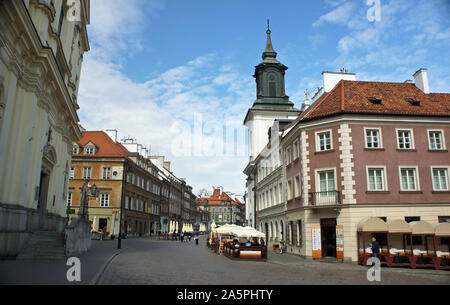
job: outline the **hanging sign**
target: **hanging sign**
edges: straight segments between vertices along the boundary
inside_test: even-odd
[[[343,226],[341,225],[337,225],[336,228],[336,248],[337,258],[340,259],[344,259],[344,241]]]
[[[313,259],[315,259],[322,258],[321,245],[321,229],[320,225],[318,226],[312,226],[312,241]]]

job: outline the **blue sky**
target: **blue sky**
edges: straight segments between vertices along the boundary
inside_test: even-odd
[[[206,0],[95,0],[91,2],[91,23],[88,27],[91,50],[84,57],[79,99],[81,124],[89,130],[119,129],[119,137],[131,136],[146,146],[151,146],[152,154],[165,155],[172,163],[172,169],[177,176],[185,178],[197,190],[204,187],[221,186],[230,191],[243,195],[245,182],[242,171],[247,162],[245,142],[240,140],[245,130],[241,123],[255,98],[254,66],[260,63],[266,40],[266,18],[270,19],[273,45],[278,54],[278,59],[289,68],[286,74],[286,91],[298,108],[302,105],[306,87],[312,93],[322,86],[321,71],[337,71],[343,67],[357,74],[357,80],[390,81],[401,82],[412,78],[412,74],[420,68],[428,68],[431,92],[450,92],[450,3],[444,0],[429,1],[359,0],[292,1],[240,0],[218,1]],[[220,149],[224,134],[223,125],[236,129],[235,154],[226,154]],[[380,21],[368,21],[367,11],[376,7],[380,3]],[[202,137],[194,137],[196,126],[203,126]]]

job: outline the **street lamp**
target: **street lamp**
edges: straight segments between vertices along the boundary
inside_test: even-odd
[[[128,164],[127,160],[124,160],[123,174],[122,181],[122,191],[120,207],[120,211],[119,228],[118,245],[118,249],[121,249],[122,233],[122,226],[123,204],[125,196],[125,187],[127,171],[129,171],[131,170],[131,166]]]

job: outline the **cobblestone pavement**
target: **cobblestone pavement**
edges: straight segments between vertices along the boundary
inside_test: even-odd
[[[279,255],[270,253],[268,262],[242,261],[231,260],[226,257],[217,255],[207,248],[203,237],[197,247],[194,242],[188,243],[182,243],[178,241],[161,241],[153,239],[142,239],[128,240],[127,246],[128,250],[115,258],[100,279],[99,283],[105,285],[115,284],[134,285],[151,285],[155,284],[168,285],[272,285],[327,284],[442,284],[446,285],[450,284],[450,272],[442,270],[419,270],[382,268],[381,275],[381,282],[368,282],[366,278],[367,267],[350,264],[315,262],[287,254]]]

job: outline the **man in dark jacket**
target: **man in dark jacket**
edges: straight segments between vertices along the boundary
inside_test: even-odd
[[[372,237],[372,249],[373,257],[375,257],[379,258],[380,246],[378,242],[375,237]]]

